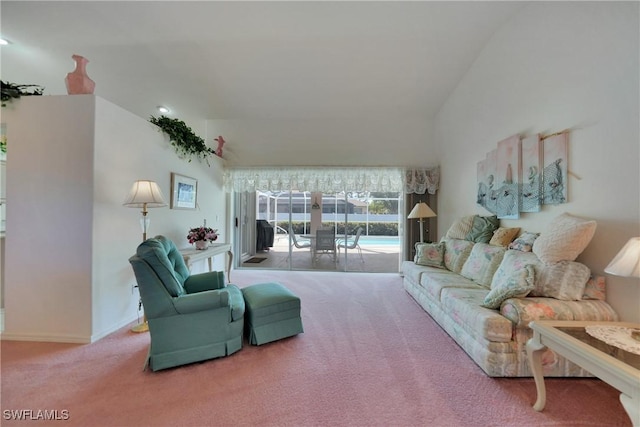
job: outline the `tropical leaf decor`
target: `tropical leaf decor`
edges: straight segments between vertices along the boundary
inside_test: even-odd
[[[186,125],[184,121],[163,116],[157,117],[151,116],[149,121],[159,127],[169,137],[171,145],[174,147],[179,157],[187,159],[190,163],[193,158],[204,159],[209,166],[208,157],[214,154],[214,150],[206,145],[204,140],[195,134],[190,127]]]
[[[43,95],[44,87],[38,85],[30,84],[16,84],[8,82],[0,81],[1,91],[1,106],[5,107],[7,103],[13,100],[13,99],[17,99],[23,96],[38,96]]]

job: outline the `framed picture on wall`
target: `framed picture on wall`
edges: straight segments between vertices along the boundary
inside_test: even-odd
[[[171,198],[170,209],[196,209],[197,203],[197,181],[196,179],[175,173],[171,173]]]

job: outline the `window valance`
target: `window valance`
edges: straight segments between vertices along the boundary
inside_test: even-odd
[[[427,192],[434,195],[439,187],[440,173],[440,169],[438,165],[437,167],[418,169],[405,169],[405,179],[404,192],[408,194],[413,193],[420,194],[424,194]]]
[[[224,176],[224,184],[226,191],[246,192],[265,191],[285,191],[292,190],[328,193],[346,191],[399,192],[404,190],[404,169],[389,167],[307,167],[287,168],[272,167],[268,168],[231,168],[226,170]]]

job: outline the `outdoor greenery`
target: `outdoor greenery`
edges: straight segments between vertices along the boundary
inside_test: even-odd
[[[30,84],[17,84],[6,82],[0,80],[1,92],[1,106],[4,107],[8,104],[6,103],[16,99],[18,99],[23,96],[38,96],[43,95],[44,87],[38,85]]]
[[[183,120],[163,116],[157,117],[151,116],[149,121],[159,127],[169,137],[171,145],[174,147],[179,157],[187,159],[190,163],[193,158],[203,159],[209,164],[208,157],[214,154],[214,150],[207,146],[202,138],[196,135],[193,131]]]

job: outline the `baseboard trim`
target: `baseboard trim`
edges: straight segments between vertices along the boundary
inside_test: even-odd
[[[129,319],[122,321],[97,334],[94,334],[90,336],[66,334],[43,334],[37,333],[33,334],[27,333],[17,333],[5,332],[3,328],[0,336],[0,340],[46,342],[72,343],[77,344],[89,344],[97,341],[129,324],[134,322],[139,318],[136,314]],[[2,311],[2,316],[4,316],[4,311]],[[2,324],[4,327],[4,320]]]

